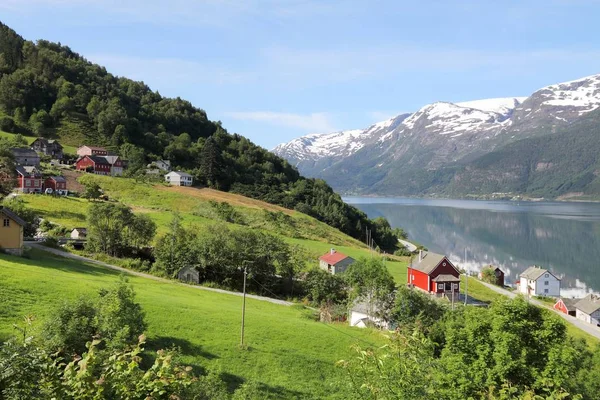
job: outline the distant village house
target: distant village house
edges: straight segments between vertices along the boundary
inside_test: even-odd
[[[44,188],[47,193],[49,188],[52,193],[61,195],[65,195],[68,193],[67,188],[67,180],[62,176],[52,176],[47,178],[44,182]]]
[[[45,155],[50,156],[54,159],[61,160],[63,157],[63,146],[57,141],[52,139],[40,138],[36,138],[31,144],[32,149],[37,152]]]
[[[77,160],[76,165],[76,169],[80,171],[87,171],[99,175],[111,175],[111,165],[105,158],[101,156],[91,155],[87,155]]]
[[[0,219],[2,220],[0,228],[0,250],[4,251],[4,252],[16,255],[22,255],[23,245],[23,230],[26,223],[12,211],[4,207],[0,207]]]
[[[179,171],[173,171],[165,174],[165,181],[170,184],[176,186],[192,186],[193,182],[193,176],[185,172]]]
[[[537,266],[533,266],[526,269],[520,276],[519,285],[519,292],[528,296],[543,296],[560,297],[560,279],[555,276],[549,271]]]
[[[350,326],[362,328],[374,326],[381,329],[389,329],[389,323],[378,316],[377,315],[379,311],[379,307],[370,305],[365,299],[361,299],[355,302],[350,311]]]
[[[179,280],[186,282],[195,283],[200,283],[200,276],[198,270],[194,267],[190,266],[186,266],[179,270],[177,275]]]
[[[79,157],[90,156],[104,156],[108,155],[108,151],[104,148],[103,147],[89,146],[86,145],[82,146],[77,149],[77,153]]]
[[[356,260],[342,253],[338,252],[334,249],[331,249],[329,252],[319,258],[319,264],[320,268],[333,275],[345,272],[350,265]]]
[[[408,283],[429,293],[433,293],[438,295],[451,294],[458,294],[460,291],[460,272],[449,260],[446,256],[430,252],[423,251],[419,251],[419,254],[411,262],[408,268]]]
[[[562,312],[567,315],[576,316],[576,310],[575,305],[580,299],[559,298],[559,300],[554,304],[553,308],[558,311]]]
[[[159,161],[155,161],[149,165],[149,167],[152,166],[152,165],[161,170],[167,172],[171,171],[171,162],[168,160],[157,160]]]
[[[70,238],[73,239],[85,239],[87,236],[87,229],[85,228],[74,228],[71,232],[70,234]]]
[[[120,176],[123,174],[124,166],[123,162],[120,158],[119,156],[113,155],[103,156],[110,165],[110,174],[113,176]]]
[[[31,166],[40,167],[40,157],[33,149],[29,148],[12,148],[11,151],[14,157],[16,165],[27,166]]]
[[[43,186],[42,176],[35,166],[17,166],[16,170],[18,177],[18,185],[17,190],[24,193],[41,193]]]
[[[595,326],[600,326],[600,295],[591,294],[578,301],[575,305],[577,318]]]

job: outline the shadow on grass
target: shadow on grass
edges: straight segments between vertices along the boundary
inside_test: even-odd
[[[218,358],[215,354],[209,353],[202,349],[202,346],[195,344],[186,339],[168,336],[158,336],[148,341],[148,348],[155,350],[172,348],[176,348],[182,355],[189,356],[199,356],[210,360]]]
[[[258,382],[258,387],[261,393],[268,394],[268,399],[294,399],[313,398],[306,393],[289,389],[282,386],[273,386]],[[246,380],[236,375],[225,373],[221,373],[220,376],[226,382],[228,391],[232,393],[245,383],[246,383]]]
[[[32,248],[28,253],[28,257],[23,257],[4,255],[2,257],[11,257],[11,260],[20,263],[33,266],[49,268],[65,272],[73,272],[90,275],[99,276],[104,275],[117,277],[124,273],[119,271],[114,270],[82,261],[70,259],[46,252],[40,249]]]

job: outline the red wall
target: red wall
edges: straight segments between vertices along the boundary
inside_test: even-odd
[[[563,300],[559,300],[553,307],[554,307],[554,309],[558,310],[566,314],[568,314],[568,310],[567,309],[562,301]]]
[[[421,271],[416,270],[409,267],[407,271],[408,275],[408,283],[411,283],[416,286],[426,291],[430,291],[428,275]],[[414,277],[411,282],[411,276]]]
[[[438,276],[438,275],[445,274],[454,276],[458,278],[460,276],[458,272],[456,270],[446,258],[444,258],[436,268],[430,275],[432,279]],[[446,263],[446,266],[443,266],[443,263]]]
[[[51,188],[54,190],[66,190],[66,183],[64,182],[56,182],[52,179],[51,178],[47,178],[44,184],[45,188]]]
[[[93,162],[90,158],[86,157],[84,157],[82,158],[76,162],[76,169],[79,170],[85,170],[89,167],[91,167],[95,164]]]

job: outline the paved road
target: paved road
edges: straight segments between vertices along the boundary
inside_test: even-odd
[[[558,311],[551,307],[547,304],[532,298],[528,299],[532,304],[552,310],[554,312],[564,319],[564,320],[589,334],[599,339],[600,339],[600,328],[594,326],[578,319],[577,318],[563,313]],[[503,295],[507,296],[511,298],[515,298],[518,294],[518,293],[511,291],[506,290],[494,285],[484,282],[480,280],[479,282],[491,289]]]
[[[92,259],[63,251],[58,249],[50,248],[42,245],[36,242],[26,242],[25,244],[30,247],[34,248],[63,257],[75,260],[93,264],[132,275],[142,277],[159,281],[182,285],[195,289],[209,291],[238,296],[243,296],[242,292],[229,291],[221,289],[204,287],[203,286],[191,285],[155,276],[141,272],[131,270]],[[247,298],[251,298],[257,300],[270,302],[276,304],[288,306],[292,305],[293,303],[277,299],[261,296],[249,294],[245,294]]]
[[[407,249],[412,252],[414,252],[417,250],[417,246],[410,242],[405,240],[399,239],[397,240]]]

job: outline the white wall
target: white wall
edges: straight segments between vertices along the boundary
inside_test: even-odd
[[[366,326],[361,323],[361,319],[366,318],[367,318],[374,323],[382,327],[387,329],[387,323],[382,320],[381,319],[374,316],[370,316],[370,317],[366,314],[361,312],[355,311],[351,311],[350,320],[350,326],[354,326],[363,328]]]
[[[528,279],[523,277],[520,278],[519,288],[519,292],[526,295],[528,294]]]
[[[551,274],[547,273],[538,278],[536,282],[535,295],[546,296],[552,296],[556,297],[560,296],[560,280],[559,280]],[[549,282],[546,286],[545,282]]]

